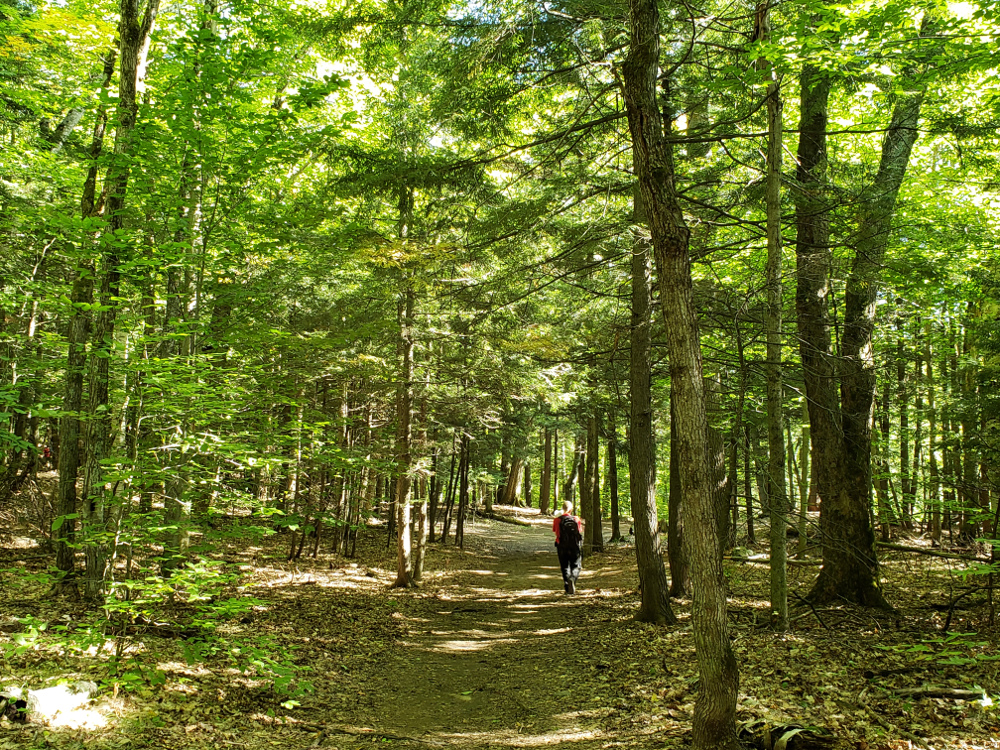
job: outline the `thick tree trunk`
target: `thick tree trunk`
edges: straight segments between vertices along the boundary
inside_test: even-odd
[[[679,458],[682,465],[681,482],[686,514],[685,537],[693,584],[693,631],[699,667],[700,688],[692,723],[693,745],[697,750],[734,750],[741,746],[736,734],[735,715],[739,679],[738,668],[728,635],[726,595],[708,451],[708,424],[706,414],[699,326],[693,298],[688,230],[677,198],[671,148],[665,137],[656,94],[660,57],[659,43],[660,25],[657,0],[630,0],[630,45],[623,67],[623,89],[642,198],[650,227],[668,348],[672,391],[676,394],[676,420],[673,426],[677,433]]]
[[[506,478],[502,487],[502,494],[499,499],[500,504],[509,505],[513,506],[518,504],[518,498],[521,487],[521,480],[523,472],[524,460],[523,458],[518,457],[511,460],[506,474]],[[493,510],[490,506],[488,510]]]
[[[659,624],[673,624],[677,621],[669,602],[669,587],[661,553],[655,494],[656,474],[656,450],[651,397],[652,364],[651,357],[651,265],[648,241],[640,237],[632,256],[632,298],[630,372],[629,483],[641,597],[640,609],[635,616],[637,620]]]
[[[880,587],[871,518],[872,468],[872,427],[876,376],[872,342],[879,285],[878,281],[889,239],[896,200],[916,137],[923,93],[901,96],[895,105],[890,126],[884,138],[880,166],[871,188],[862,199],[855,256],[846,289],[841,368],[842,440],[832,439],[833,446],[841,446],[844,458],[840,489],[822,498],[821,523],[823,530],[823,567],[809,597],[814,602],[845,600],[880,608],[888,607]],[[812,430],[817,433],[817,414],[811,413]]]

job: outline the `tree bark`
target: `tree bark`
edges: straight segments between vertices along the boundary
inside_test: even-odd
[[[620,517],[618,486],[617,445],[617,427],[615,421],[615,415],[613,410],[609,410],[608,419],[607,462],[606,474],[612,527],[610,542],[621,542]]]
[[[76,484],[82,457],[80,449],[81,427],[79,416],[83,407],[83,385],[87,356],[86,349],[90,331],[94,280],[94,263],[88,260],[75,271],[71,296],[73,308],[67,338],[68,350],[63,401],[63,414],[59,422],[58,480],[53,534],[56,540],[56,565],[60,575],[55,587],[55,592],[72,597],[78,596],[74,548],[76,536],[77,492]],[[101,105],[96,115],[89,154],[90,162],[81,197],[81,217],[86,220],[102,213],[103,201],[98,203],[97,190],[99,171],[98,160],[103,151],[108,118],[106,109]],[[117,59],[117,50],[107,52],[104,61],[102,100],[110,87]],[[92,241],[89,233],[84,241]]]
[[[677,621],[669,602],[669,588],[661,552],[655,495],[656,477],[656,449],[653,425],[651,390],[652,370],[651,341],[651,267],[649,240],[640,236],[632,253],[631,268],[631,341],[630,364],[629,482],[641,598],[640,607],[634,618],[640,621],[661,624],[673,624]],[[638,222],[640,212],[636,210]]]
[[[604,552],[603,532],[601,520],[602,511],[601,507],[599,469],[600,443],[599,437],[600,429],[600,419],[599,412],[595,412],[590,418],[588,424],[587,449],[587,486],[586,491],[587,497],[585,501],[588,507],[587,522],[585,529],[587,540],[587,548],[592,552]]]
[[[397,577],[391,588],[406,588],[414,586],[412,575],[412,545],[410,521],[411,512],[412,466],[411,439],[413,356],[412,322],[413,318],[414,292],[409,286],[400,294],[397,314],[399,333],[399,363],[396,412],[397,419],[396,464],[398,473],[396,499],[397,553]]]
[[[540,481],[539,508],[541,515],[548,515],[550,511],[551,499],[552,473],[552,431],[547,426],[544,430],[543,467]]]
[[[726,596],[708,453],[708,425],[706,413],[699,325],[694,303],[688,230],[677,198],[672,150],[665,136],[656,93],[660,56],[660,24],[657,0],[630,0],[630,45],[623,67],[623,90],[641,193],[650,227],[666,333],[672,389],[676,395],[676,420],[673,427],[677,432],[679,458],[683,466],[681,482],[686,514],[685,536],[694,592],[692,612],[694,637],[700,673],[700,689],[692,720],[693,746],[699,749],[723,750],[740,748],[736,733],[735,716],[739,677],[737,665],[728,635]]]
[[[812,602],[827,602],[845,599],[866,606],[888,608],[880,586],[873,528],[870,521],[872,482],[872,426],[876,378],[872,339],[874,329],[879,276],[888,244],[897,197],[917,134],[920,111],[924,95],[920,93],[903,95],[897,100],[889,127],[884,137],[879,170],[871,187],[862,198],[855,256],[846,289],[840,380],[842,416],[842,435],[831,435],[831,452],[843,454],[843,461],[835,460],[835,466],[843,466],[838,489],[827,487],[827,495],[821,495],[821,528],[823,532],[823,566],[809,597]],[[820,433],[816,421],[822,418],[811,410],[810,417],[814,434]],[[817,454],[815,461],[827,460]]]
[[[676,438],[675,396],[672,388],[669,399],[670,420],[669,455],[667,539],[667,549],[670,574],[670,585],[669,596],[678,598],[687,596],[691,591],[690,569],[686,552],[684,528],[685,514],[684,499],[680,476],[679,442]]]
[[[786,542],[786,529],[788,504],[785,477],[785,455],[782,402],[783,398],[781,329],[782,325],[782,300],[781,183],[783,126],[780,88],[769,63],[762,59],[757,66],[768,72],[767,101],[768,141],[766,175],[766,222],[767,244],[766,282],[766,391],[769,459],[767,476],[770,523],[770,580],[771,624],[774,629],[784,632],[788,627]],[[769,4],[765,1],[757,4],[755,37],[768,42],[770,38]]]

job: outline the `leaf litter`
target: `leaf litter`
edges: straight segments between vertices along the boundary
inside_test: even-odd
[[[220,557],[246,573],[243,589],[262,603],[231,628],[237,636],[266,638],[284,648],[313,689],[291,701],[272,684],[236,667],[220,653],[185,653],[184,639],[151,632],[136,639],[136,647],[155,657],[165,680],[127,693],[103,695],[94,706],[106,720],[82,729],[30,722],[0,724],[0,747],[200,748],[442,748],[487,750],[568,744],[577,749],[687,747],[698,684],[688,601],[673,602],[680,624],[667,629],[633,621],[639,600],[633,548],[621,545],[586,558],[578,596],[564,596],[547,520],[530,509],[501,509],[531,521],[529,528],[480,519],[466,528],[466,549],[433,545],[420,588],[393,591],[395,552],[375,530],[361,537],[354,560],[330,553],[289,564],[277,539],[262,549],[232,546]],[[886,590],[898,609],[885,615],[847,606],[795,611],[789,633],[768,630],[767,567],[737,562],[727,564],[732,644],[740,666],[738,721],[747,744],[771,750],[945,748],[1000,748],[1000,715],[992,701],[1000,690],[1000,652],[983,608],[970,601],[943,634],[940,602],[947,602],[951,568],[892,552],[885,563]],[[41,649],[4,662],[4,683],[90,678],[95,654],[58,655]],[[31,615],[51,622],[81,617],[82,605],[51,599],[40,587],[0,592],[0,621]],[[792,566],[790,587],[804,595],[815,571]]]

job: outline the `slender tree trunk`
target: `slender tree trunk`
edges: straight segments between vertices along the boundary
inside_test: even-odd
[[[652,368],[651,341],[651,267],[649,242],[640,234],[632,255],[630,384],[629,463],[629,483],[641,595],[640,609],[635,616],[638,621],[660,624],[673,624],[677,621],[669,602],[670,594],[661,552],[655,493],[656,477],[656,448],[653,422],[651,392]],[[641,218],[641,196],[636,192],[636,222]]]
[[[57,593],[72,597],[78,596],[75,559],[77,500],[77,479],[82,458],[80,449],[81,427],[79,416],[83,408],[83,386],[87,355],[86,348],[90,331],[93,294],[94,264],[89,259],[75,271],[71,295],[73,310],[68,332],[68,350],[62,415],[59,424],[58,481],[53,534],[56,540],[56,565],[60,575],[55,587]],[[99,202],[97,190],[100,157],[103,151],[108,118],[106,109],[101,105],[95,119],[89,156],[90,162],[81,200],[81,214],[84,220],[99,215],[103,210],[103,197]],[[117,58],[117,50],[107,53],[104,62],[104,78],[101,100],[106,95],[110,86]],[[94,238],[86,231],[82,242],[90,244]]]
[[[904,507],[911,499],[910,471],[910,437],[908,392],[907,385],[907,371],[904,344],[904,326],[901,318],[897,323],[896,373],[897,379],[897,402],[899,410],[899,440],[900,490],[903,497]]]
[[[751,437],[752,425],[745,422],[743,431],[744,483],[745,506],[747,519],[747,543],[752,546],[756,544],[753,499],[753,481],[755,474],[753,467],[753,452],[751,444]]]
[[[570,472],[566,480],[562,493],[562,501],[568,500],[572,502],[574,498],[574,491],[578,475],[580,471],[584,456],[584,442],[579,434],[575,436],[573,454],[572,453]],[[580,514],[583,514],[582,502],[580,504]]]
[[[930,529],[930,536],[933,542],[940,544],[942,523],[941,510],[939,469],[937,460],[935,387],[931,341],[931,326],[929,322],[925,324],[924,338],[925,342],[924,356],[927,363],[928,424],[928,446],[929,478],[928,499],[931,514]]]
[[[671,389],[669,404],[671,420],[669,444],[669,457],[667,539],[668,562],[670,571],[670,585],[669,596],[678,598],[686,596],[691,593],[690,569],[684,539],[685,512],[683,491],[680,476],[680,462],[678,448],[679,442],[676,437],[675,405],[673,389]]]
[[[914,423],[912,468],[910,484],[910,495],[904,502],[903,512],[901,516],[902,525],[907,529],[913,529],[915,521],[915,507],[921,469],[923,441],[922,433],[924,408],[923,401],[923,365],[921,353],[917,353],[914,363],[914,380],[916,387],[916,394],[914,406]]]
[[[617,452],[617,427],[615,421],[615,414],[613,410],[609,410],[608,419],[607,466],[606,473],[612,525],[610,542],[617,542],[621,541],[619,510],[618,481]]]
[[[412,544],[410,523],[411,507],[412,471],[411,436],[413,359],[413,344],[412,327],[414,300],[414,291],[408,286],[400,295],[398,307],[399,345],[400,362],[397,389],[397,426],[396,462],[398,474],[396,496],[397,554],[397,576],[392,588],[413,587]]]
[[[459,471],[459,503],[458,516],[456,522],[456,545],[464,550],[464,528],[465,518],[469,503],[469,479],[470,447],[468,434],[463,432],[461,440],[461,455]]]
[[[600,443],[599,437],[601,424],[600,412],[595,412],[590,418],[588,428],[587,451],[587,503],[589,507],[589,521],[586,528],[589,549],[593,552],[604,552],[604,547],[599,469]]]
[[[783,398],[781,330],[782,322],[782,303],[781,182],[783,128],[781,94],[773,70],[769,70],[771,80],[767,87],[768,142],[766,184],[767,261],[766,268],[767,309],[765,326],[767,343],[766,390],[769,459],[767,476],[770,523],[770,576],[771,624],[774,629],[784,631],[788,629],[786,541],[787,507],[787,489],[785,483],[785,453],[782,402]],[[770,36],[769,3],[758,3],[756,15],[756,38],[769,42]],[[758,67],[768,70],[771,66],[763,58]]]
[[[706,413],[699,325],[693,298],[689,234],[677,197],[671,146],[666,139],[656,95],[660,58],[660,24],[657,0],[630,0],[630,45],[623,67],[623,90],[641,192],[652,238],[675,402],[679,458],[682,463],[681,482],[686,513],[685,538],[694,591],[692,611],[694,640],[698,659],[700,686],[692,723],[693,745],[697,750],[734,750],[742,745],[737,740],[735,718],[739,672],[728,634],[726,595],[708,451],[708,423]]]
[[[803,398],[801,406],[802,416],[799,456],[800,472],[798,490],[799,495],[798,546],[795,556],[800,559],[805,557],[808,543],[807,534],[807,523],[810,506],[810,477],[810,447],[811,441],[810,436],[809,411],[806,398]]]
[[[524,506],[531,508],[532,506],[531,464],[526,460],[523,466],[523,477],[522,494]]]
[[[552,430],[547,427],[544,430],[543,466],[540,480],[539,509],[541,515],[549,515],[551,504],[552,470]]]
[[[560,452],[559,433],[557,429],[553,429],[552,434],[552,474],[551,478],[552,496],[552,505],[553,509],[558,509],[561,505],[561,500],[559,488],[559,466]]]

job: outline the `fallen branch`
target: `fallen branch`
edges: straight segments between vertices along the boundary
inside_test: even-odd
[[[808,606],[819,622],[825,629],[829,629],[825,622],[823,621],[818,612],[813,605],[813,604],[793,590],[791,593],[798,599],[802,602]],[[799,619],[797,617],[793,619]]]
[[[951,601],[947,607],[948,614],[942,630],[947,631],[949,630],[954,612],[957,604],[964,598],[975,592],[982,590],[982,587],[972,587],[956,597]]]
[[[892,689],[892,692],[899,697],[916,697],[949,698],[963,700],[981,700],[985,693],[981,690],[974,690],[928,686],[921,687]]]
[[[973,554],[961,554],[944,552],[918,547],[913,547],[884,542],[876,542],[876,546],[897,551],[907,552],[948,559],[956,559],[968,561],[976,561],[989,563],[991,559]]]
[[[477,514],[482,518],[486,518],[505,523],[526,527],[531,527],[531,524],[523,520],[493,512],[481,512]]]
[[[918,745],[929,750],[933,750],[933,747],[924,739],[897,726],[892,725],[866,705],[861,705],[866,712],[872,718],[889,733],[898,733]]]
[[[723,559],[732,562],[753,563],[770,565],[770,558],[761,558],[755,557],[751,558],[735,557],[727,557]],[[807,566],[818,566],[822,565],[822,560],[801,560],[789,558],[785,561],[787,565]]]

